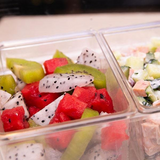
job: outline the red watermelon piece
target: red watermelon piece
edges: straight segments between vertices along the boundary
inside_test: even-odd
[[[88,104],[87,107],[91,107],[91,103],[95,97],[96,89],[96,88],[92,86],[84,87],[79,87],[77,86],[74,91],[72,95],[78,99]]]
[[[59,104],[56,112],[59,113],[63,112],[64,114],[72,119],[80,119],[84,111],[87,106],[87,103],[85,103],[81,101],[75,97],[67,93],[66,93],[63,98],[60,102]]]
[[[68,62],[66,58],[53,58],[48,60],[47,59],[44,63],[44,67],[46,72],[46,74],[50,74],[54,73],[54,70],[58,67],[63,66],[67,64],[68,64]]]
[[[53,149],[57,149],[57,150],[61,151],[65,149],[66,149],[69,144],[71,140],[74,135],[75,131],[73,130],[67,130],[69,131],[64,131],[58,132],[51,134],[50,135],[46,137],[46,141],[48,145],[50,145]]]
[[[11,131],[18,130],[26,128],[29,128],[29,124],[26,120],[25,118],[25,114],[24,110],[22,106],[20,106],[15,108],[9,109],[4,110],[1,116],[2,121],[3,123],[4,131],[6,132]]]
[[[39,81],[37,82],[33,82],[35,83],[28,84],[23,88],[21,92],[22,92],[23,96],[27,106],[30,107],[30,106],[34,106],[40,109],[44,108],[47,105],[56,99],[62,94],[58,93],[40,93],[39,90]]]
[[[127,126],[125,122],[123,121],[116,121],[118,122],[113,122],[109,124],[111,125],[104,128],[102,128],[101,133],[101,148],[105,150],[118,150],[121,146],[123,141],[127,140],[128,138],[129,140],[129,136],[126,133]]]
[[[56,113],[52,119],[51,118],[50,124],[63,122],[68,121],[70,121],[72,119],[66,115],[62,112],[60,113]]]
[[[39,111],[40,111],[40,108],[38,108],[34,106],[29,106],[28,109],[30,117],[35,114]]]
[[[92,101],[91,106],[92,109],[98,111],[100,113],[102,112],[113,113],[115,112],[114,109],[111,97],[110,96],[105,88],[101,89],[98,89],[94,100]]]

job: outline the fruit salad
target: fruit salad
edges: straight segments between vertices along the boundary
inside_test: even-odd
[[[85,47],[77,58],[76,63],[69,57],[57,50],[51,59],[46,60],[41,64],[35,61],[31,61],[17,58],[6,58],[6,65],[7,67],[13,74],[0,75],[0,82],[1,86],[0,95],[1,100],[0,103],[1,118],[3,125],[4,131],[7,132],[33,127],[50,125],[69,121],[88,118],[103,115],[111,114],[116,112],[111,98],[106,88],[106,83],[105,68],[101,68],[101,59],[99,59],[95,52]],[[122,122],[116,123],[115,121],[114,125],[102,126],[96,134],[95,133],[97,130],[95,126],[86,127],[79,131],[75,130],[70,130],[54,133],[43,137],[43,144],[37,140],[22,143],[9,145],[7,148],[6,159],[28,159],[41,160],[45,159],[49,160],[51,159],[60,160],[58,159],[66,160],[70,159],[75,160],[80,159],[91,159],[94,157],[101,159],[108,157],[115,160],[120,156],[114,152],[121,147],[123,142],[129,138],[126,133],[127,127],[126,123]],[[99,143],[95,145],[91,145],[92,147],[88,148],[89,151],[85,153],[86,149],[91,142],[97,139]]]
[[[159,85],[160,79],[160,39],[156,37],[152,38],[150,43],[146,45],[137,45],[133,47],[123,48],[122,50],[118,50],[114,51],[114,54],[121,68],[125,75],[137,98],[141,105],[151,108],[152,107],[159,107],[160,105],[160,89]]]

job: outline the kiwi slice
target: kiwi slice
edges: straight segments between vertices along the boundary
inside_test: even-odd
[[[57,49],[53,57],[54,58],[66,58],[68,62],[68,64],[73,64],[73,61],[68,57],[60,51],[58,50]]]
[[[95,126],[88,126],[90,127],[85,127],[81,128],[78,132],[76,132],[72,139],[70,143],[63,154],[62,153],[61,160],[77,160],[81,158],[81,157],[84,153],[90,141],[91,140],[96,128]],[[82,115],[81,119],[82,119],[98,116],[99,114],[98,112],[89,108],[88,109],[87,107]]]
[[[44,69],[43,71],[42,65],[37,62],[33,61],[28,61],[23,59],[13,58],[7,58],[6,61],[7,67],[20,79],[24,82],[28,84],[31,83],[38,81],[43,78],[45,74],[44,73]]]
[[[16,83],[15,80],[12,75],[8,74],[6,75],[0,75],[0,89],[5,91],[13,95],[15,92]]]
[[[95,68],[81,64],[69,64],[64,66],[58,67],[56,68],[54,72],[55,73],[71,73],[88,74],[93,76],[94,77],[94,81],[93,82],[96,88],[98,89],[102,88],[106,88],[106,78],[104,74],[100,71]]]

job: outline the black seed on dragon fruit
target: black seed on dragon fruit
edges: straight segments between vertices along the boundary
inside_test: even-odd
[[[60,160],[62,155],[62,153],[61,152],[50,147],[46,147],[45,150],[46,156],[46,160]]]
[[[100,69],[100,59],[96,56],[96,52],[95,54],[92,50],[86,48],[84,49],[83,50],[80,56],[78,56],[77,60],[77,64],[82,64],[87,65],[93,67],[97,69]]]
[[[39,91],[42,92],[53,93],[64,92],[69,91],[75,88],[75,86],[79,86],[80,87],[85,86],[93,82],[94,78],[94,77],[90,75],[86,75],[76,74],[76,76],[73,74],[52,74],[45,76],[41,81],[40,79],[39,87]]]
[[[16,82],[17,86],[15,88],[15,92],[17,92],[23,89],[26,84],[26,83],[21,80],[22,79],[17,78]]]
[[[56,110],[59,103],[62,99],[64,95],[61,96],[54,101],[49,104],[41,110],[32,116],[31,119],[37,124],[43,126],[48,125],[50,121],[54,115]]]
[[[21,92],[20,91],[18,92],[14,95],[11,97],[10,98],[0,109],[2,111],[6,110],[4,109],[9,109],[14,108],[18,106],[22,106],[24,109],[25,113],[25,117],[28,118],[29,116],[29,112],[28,111],[25,103]]]
[[[21,143],[23,144],[19,144],[16,146],[17,145],[12,146],[8,146],[6,156],[6,160],[46,160],[45,155],[45,151],[42,144],[40,143]]]
[[[116,152],[112,150],[110,150],[106,151],[101,149],[101,144],[97,144],[97,145],[88,150],[88,152],[87,152],[82,156],[80,160],[116,160],[117,158]]]

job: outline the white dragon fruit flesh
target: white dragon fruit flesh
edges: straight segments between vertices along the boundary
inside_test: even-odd
[[[45,155],[45,151],[43,145],[40,143],[25,143],[21,144],[15,145],[11,147],[9,147],[9,148],[6,155],[6,160],[46,160]]]
[[[22,79],[17,78],[16,82],[17,84],[17,86],[15,88],[15,92],[17,92],[23,89],[26,84],[26,83],[21,80]]]
[[[29,117],[29,113],[27,109],[26,105],[24,101],[24,99],[21,92],[20,91],[15,94],[16,95],[11,96],[9,100],[2,106],[1,110],[2,112],[6,109],[10,109],[14,108],[18,106],[22,106],[24,109],[25,113],[25,117],[28,118]]]
[[[93,68],[100,69],[100,63],[101,65],[100,60],[100,59],[101,58],[97,57],[97,53],[96,53],[93,51],[87,48],[84,48],[81,53],[79,57],[78,55],[77,62],[77,64],[82,64],[93,67]]]
[[[73,74],[51,74],[44,77],[44,78],[40,80],[39,87],[39,91],[42,92],[47,92],[53,93],[64,92],[69,91],[73,89],[77,86],[81,87],[84,86],[85,86],[93,82],[94,78],[93,76],[89,75]]]
[[[50,121],[53,117],[57,108],[57,107],[59,103],[62,99],[64,95],[61,96],[54,101],[49,104],[46,106],[41,110],[32,116],[31,119],[37,124],[43,126],[48,125]]]
[[[3,105],[7,102],[12,95],[9,93],[3,90],[0,90],[0,109],[2,109]]]
[[[50,147],[47,147],[45,148],[46,160],[60,160],[62,155],[62,152],[61,152]]]
[[[116,152],[112,150],[110,150],[106,151],[101,149],[101,144],[97,144],[97,145],[88,150],[81,158],[81,160],[116,160],[117,158]]]

